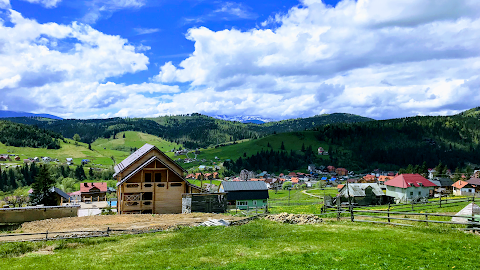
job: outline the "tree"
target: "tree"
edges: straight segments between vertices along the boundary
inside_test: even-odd
[[[288,181],[286,182],[284,182],[282,186],[282,189],[285,190],[286,190],[292,187],[292,182]]]
[[[123,134],[123,138],[127,138],[125,136],[125,131]]]
[[[285,150],[284,142],[282,140],[281,145],[280,149],[282,150]]]
[[[55,180],[51,176],[49,171],[45,164],[39,168],[38,174],[35,178],[35,182],[32,185],[32,189],[33,191],[31,197],[33,204],[42,204],[46,206],[56,206],[56,199],[52,188],[53,188],[55,184]]]
[[[92,150],[90,142],[88,145],[88,149],[91,150]]]
[[[81,138],[79,134],[75,134],[73,137],[73,140],[77,142],[78,142],[82,139]]]
[[[305,145],[303,142],[301,149],[302,152],[305,152]]]

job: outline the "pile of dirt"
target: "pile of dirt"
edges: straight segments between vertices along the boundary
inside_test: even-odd
[[[297,214],[279,213],[281,214],[273,215],[269,215],[263,218],[265,219],[278,222],[293,224],[314,224],[323,222],[322,218],[319,217],[311,214]]]
[[[24,223],[17,231],[26,233],[43,232],[48,231],[52,232],[69,231],[94,230],[106,230],[107,228],[120,230],[136,230],[159,229],[165,229],[177,226],[195,226],[210,219],[224,219],[230,221],[237,220],[241,218],[218,214],[198,213],[192,213],[190,214],[163,214],[159,215],[145,214],[117,215],[107,215],[63,218],[42,220]]]

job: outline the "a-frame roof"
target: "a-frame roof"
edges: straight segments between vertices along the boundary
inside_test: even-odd
[[[155,149],[156,150],[167,159],[170,161],[183,171],[186,172],[186,170],[180,166],[163,152],[156,147],[156,146],[148,144],[146,144],[140,148],[125,159],[114,167],[115,172],[113,176],[114,177],[118,176],[117,175],[125,170],[141,158],[147,154],[151,151]]]

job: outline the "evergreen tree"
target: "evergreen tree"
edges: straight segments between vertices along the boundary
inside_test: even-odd
[[[40,166],[38,174],[35,178],[35,182],[32,184],[32,188],[33,192],[31,195],[32,203],[35,204],[42,204],[46,206],[52,206],[56,205],[56,199],[54,193],[52,189],[55,184],[55,180],[51,176],[48,169],[45,164],[44,166]]]
[[[88,145],[88,149],[91,150],[92,150],[90,142]]]
[[[284,142],[282,141],[280,149],[283,150],[285,150]]]
[[[94,172],[92,168],[90,166],[89,171],[89,179],[94,179]]]
[[[123,138],[127,138],[125,136],[125,133],[123,133]]]

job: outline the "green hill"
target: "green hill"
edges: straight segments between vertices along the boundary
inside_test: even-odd
[[[32,126],[15,123],[8,121],[0,121],[0,143],[11,146],[24,147],[41,148],[56,149],[60,148],[60,140],[63,140],[63,137],[59,134],[49,131],[40,129],[36,126]]]
[[[90,143],[100,138],[109,138],[116,134],[126,131],[137,131],[157,136],[188,148],[194,148],[214,146],[220,144],[242,140],[262,137],[274,133],[297,131],[302,131],[326,124],[370,121],[374,119],[348,114],[334,114],[295,119],[259,124],[232,122],[195,113],[187,115],[166,116],[148,119],[144,118],[120,118],[77,120],[73,119],[55,120],[40,118],[5,118],[10,121],[37,126],[42,129],[50,130],[61,134],[67,138],[73,138],[74,134],[79,134],[82,142]]]

